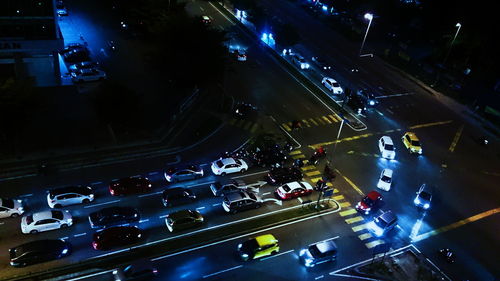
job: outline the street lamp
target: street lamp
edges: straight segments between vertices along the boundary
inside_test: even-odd
[[[373,14],[369,13],[366,13],[364,16],[365,19],[369,20],[369,21],[364,38],[361,45],[359,53],[359,56],[361,56],[362,51],[370,28],[373,18]]]
[[[461,25],[462,24],[458,23],[454,26],[457,27],[456,33],[455,34],[450,44],[450,46],[443,62],[443,66],[444,66],[450,54],[453,44],[455,41],[457,37],[461,27]]]

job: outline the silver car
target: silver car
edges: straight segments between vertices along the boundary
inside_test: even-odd
[[[47,195],[47,200],[49,207],[54,208],[60,208],[63,206],[73,205],[76,204],[89,203],[94,200],[94,193],[91,187],[87,186],[69,186],[50,190]]]

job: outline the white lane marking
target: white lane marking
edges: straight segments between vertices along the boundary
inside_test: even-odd
[[[212,206],[218,206],[222,204],[220,203],[215,203],[217,204],[212,204]]]
[[[89,208],[103,205],[116,203],[117,202],[122,201],[119,199],[117,200],[115,200],[107,202],[96,204],[84,206],[84,208]]]
[[[199,7],[201,11],[204,11],[204,8],[203,7]]]
[[[393,114],[395,113],[391,110],[387,108],[386,110],[390,113]]]
[[[271,194],[271,192],[266,192],[261,195],[264,196]]]
[[[4,223],[5,222],[0,222],[0,225],[3,225]]]
[[[219,25],[219,28],[222,30],[224,30],[224,27],[221,25]]]
[[[92,257],[91,259],[95,259],[107,256],[118,253],[130,250],[130,248],[127,248],[119,250],[112,252],[111,252],[104,254]]]
[[[134,177],[141,177],[143,176],[139,174],[137,175],[131,176]]]
[[[209,6],[210,5],[218,12],[228,21],[233,25],[235,25],[235,23],[223,13],[220,11],[219,10],[213,3],[209,2]]]
[[[31,194],[27,194],[19,196],[20,197],[29,197],[33,196],[32,192]]]
[[[324,216],[338,212],[341,208],[339,207],[338,209],[304,218],[278,225],[273,226],[263,229],[259,230],[233,237],[211,243],[188,249],[163,256],[157,257],[150,260],[155,261],[190,252],[216,245],[230,241],[242,238],[251,236],[257,233],[265,232],[270,230],[279,228],[309,220]],[[140,246],[144,246],[150,244],[157,243],[177,238],[185,235],[181,235],[147,243]],[[286,210],[294,208],[301,207],[302,206],[291,207],[283,210]],[[339,206],[341,205],[333,200]],[[236,223],[236,222],[227,223],[227,224]],[[246,219],[242,219],[241,221],[246,220]],[[247,218],[248,219],[252,218]]]
[[[96,185],[104,183],[101,181],[97,182],[94,182],[89,185]]]
[[[237,269],[243,267],[243,265],[239,265],[237,266],[223,270],[210,274],[202,276],[204,277],[202,278],[207,278],[218,274],[226,272]]]
[[[145,220],[140,220],[139,223],[147,222],[150,220],[148,219],[143,219]]]
[[[196,210],[201,210],[206,208],[203,206],[201,207],[196,208]]]
[[[211,181],[209,182],[202,183],[198,184],[185,186],[189,188],[191,187],[195,187],[198,186],[211,184],[217,182],[215,181]]]
[[[403,93],[399,94],[387,95],[381,96],[377,96],[376,99],[387,98],[395,97],[404,96],[413,95],[416,93]]]
[[[294,251],[293,249],[291,250],[277,254],[275,254],[275,255],[260,259],[260,261],[263,261],[273,258],[286,254],[293,252]]]
[[[64,237],[60,238],[62,240],[66,240],[70,238],[68,237]]]
[[[86,235],[86,233],[82,233],[78,234],[75,234],[74,237],[78,237]]]
[[[231,179],[235,179],[247,177],[255,175],[264,174],[262,173],[267,173],[270,171],[266,170],[265,171],[257,172],[250,174],[246,174],[239,176],[234,177]]]
[[[148,175],[155,175],[161,173],[159,172],[152,172],[148,173]]]
[[[144,197],[153,196],[161,193],[164,191],[157,191],[159,192],[150,193],[137,196],[140,198]]]
[[[321,275],[317,277],[315,277],[315,280],[317,280],[325,277],[323,276],[325,275]]]
[[[164,218],[168,215],[163,215],[158,217],[161,219]]]
[[[367,280],[372,281],[381,281],[378,279],[374,279],[365,277],[350,275],[344,274],[340,274],[336,273],[335,276],[348,277],[355,277],[355,279]]]
[[[298,200],[301,205],[303,201],[302,198],[298,197],[297,197],[297,201]]]
[[[116,269],[111,269],[113,270],[109,270],[95,273],[87,275],[81,276],[75,278],[69,279],[66,280],[68,281],[75,281],[83,279],[87,279],[88,278],[93,277],[110,273],[114,271]]]

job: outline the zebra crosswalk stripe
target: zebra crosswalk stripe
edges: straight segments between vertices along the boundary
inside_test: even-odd
[[[310,119],[308,120],[316,126],[320,125],[312,118],[308,118]]]
[[[292,123],[288,123],[290,124],[290,127],[287,123],[283,123],[282,126],[283,128],[289,132],[293,130],[290,128],[291,124]]]
[[[322,116],[323,120],[325,120],[325,122],[329,123],[327,124],[332,124],[332,120],[331,122],[330,119],[329,120],[326,116]]]
[[[315,117],[316,121],[322,125],[325,125],[325,122],[319,117]]]
[[[386,243],[382,240],[376,240],[365,244],[366,247],[370,249],[378,245]]]
[[[331,114],[327,116],[334,122],[339,122],[339,119],[338,121],[337,116]]]
[[[295,155],[303,153],[300,151],[302,150],[296,150],[292,151],[288,154],[291,155]]]
[[[302,121],[307,127],[311,127],[311,125],[309,123],[309,121],[308,123],[306,119],[303,119]]]

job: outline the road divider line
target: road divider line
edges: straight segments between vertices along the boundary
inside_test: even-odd
[[[261,194],[263,195],[261,196],[265,196],[271,194],[271,192],[266,192]]]
[[[94,182],[89,185],[96,185],[104,183],[101,181],[97,181],[99,182]]]
[[[454,150],[459,140],[463,130],[464,126],[463,124],[459,129],[455,135],[453,140],[449,148],[450,153],[451,152],[454,152]]]
[[[216,275],[226,272],[233,270],[238,269],[242,267],[243,267],[243,265],[239,265],[228,269],[222,270],[211,274],[205,275],[204,274],[203,278],[206,278]]]
[[[20,197],[24,198],[25,197],[29,197],[33,196],[32,192],[31,194],[27,194],[19,196]]]
[[[198,186],[211,184],[217,182],[215,181],[209,181],[211,182],[206,182],[193,185],[192,185],[185,186],[189,188]]]
[[[159,173],[161,172],[151,172],[147,174],[151,176],[152,175],[160,174]]]
[[[272,258],[276,258],[276,257],[290,253],[294,251],[293,249],[291,250],[289,250],[285,252],[280,253],[264,258],[260,259],[261,262]]]
[[[143,219],[145,220],[140,220],[139,223],[147,222],[150,220],[148,219]]]
[[[320,275],[320,276],[315,277],[315,280],[320,280],[318,279],[324,278],[324,275]]]
[[[86,235],[88,233],[81,233],[79,234],[75,234],[74,236],[75,238],[78,237]]]
[[[138,198],[148,197],[149,196],[153,196],[161,193],[164,191],[159,191],[157,192],[151,193],[140,195],[139,194]]]
[[[116,203],[122,200],[119,199],[117,200],[115,200],[107,202],[101,203],[90,205],[84,206],[84,208],[90,208],[94,207],[99,206],[110,204]]]
[[[206,208],[203,206],[201,207],[196,208],[196,210],[201,210]]]
[[[218,206],[222,204],[219,203],[214,203],[216,204],[212,204],[212,206]]]

